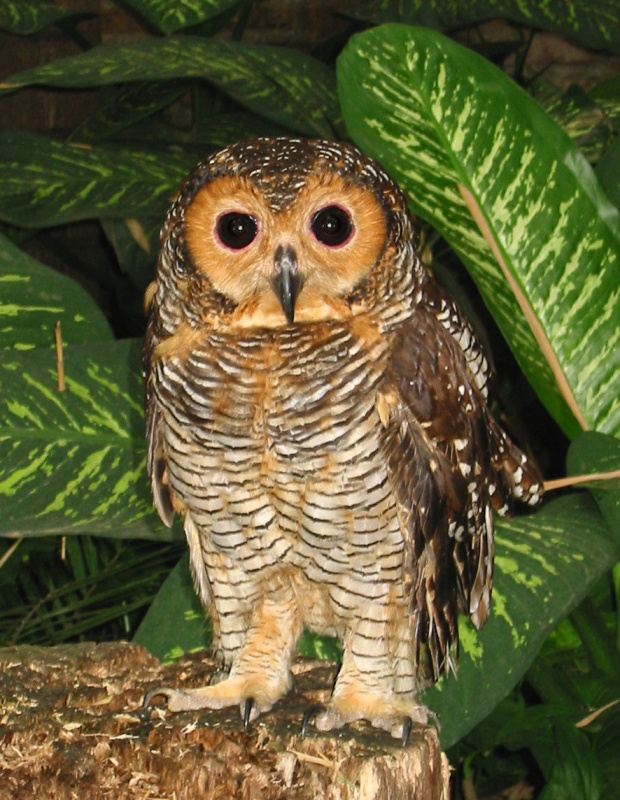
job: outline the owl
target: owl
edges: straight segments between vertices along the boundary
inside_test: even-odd
[[[329,703],[309,710],[303,723],[326,731],[362,719],[405,739],[412,724],[428,719],[419,691],[456,665],[458,650],[457,616],[462,612],[479,628],[489,616],[493,571],[493,512],[509,514],[517,500],[534,507],[541,499],[542,483],[536,468],[500,428],[487,407],[488,364],[469,324],[417,257],[414,232],[403,194],[379,165],[348,144],[287,138],[265,139],[235,144],[207,158],[190,174],[164,221],[156,278],[147,291],[149,318],[144,354],[149,472],[156,509],[168,526],[176,513],[183,517],[195,587],[213,622],[214,641],[227,671],[221,682],[195,689],[158,687],[172,711],[238,705],[246,725],[273,706],[292,686],[290,667],[303,629],[341,640],[342,662]]]

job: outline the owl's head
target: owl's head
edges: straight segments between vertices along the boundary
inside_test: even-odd
[[[411,239],[411,229],[402,194],[380,167],[352,146],[319,140],[277,139],[259,139],[234,145],[208,158],[190,175],[182,193],[184,246],[190,262],[201,277],[206,277],[213,290],[233,304],[239,324],[275,327],[348,313],[347,299],[363,284],[391,248],[395,248],[403,238]]]

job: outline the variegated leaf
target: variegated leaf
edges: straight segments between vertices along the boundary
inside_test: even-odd
[[[58,60],[39,68],[26,71],[8,78],[0,85],[0,89],[10,91],[34,84],[82,88],[134,81],[151,81],[194,77],[209,81],[238,102],[266,119],[304,134],[332,138],[340,123],[340,117],[333,70],[311,56],[283,48],[253,45],[187,36],[159,40],[151,40],[133,45],[96,47],[78,56]]]
[[[0,235],[0,348],[25,351],[41,347],[50,349],[55,347],[55,327],[59,322],[62,341],[68,345],[97,341],[112,340],[113,334],[104,316],[90,296],[79,284],[56,271],[42,265],[23,252],[4,236]]]
[[[356,144],[383,163],[408,194],[413,210],[434,225],[465,263],[526,375],[554,417],[572,437],[579,429],[573,416],[581,417],[584,426],[620,434],[620,225],[618,212],[605,197],[589,165],[566,136],[530,97],[487,61],[429,29],[389,25],[354,36],[339,59],[338,69],[340,97],[347,127]],[[463,186],[488,233],[485,241],[458,188]],[[534,315],[528,323],[507,281],[511,280]],[[565,382],[565,394],[574,401],[572,415],[558,393],[556,378]],[[529,325],[534,324],[549,353],[547,363]],[[505,265],[506,278],[487,241]]]
[[[142,212],[163,218],[184,177],[199,159],[196,154],[182,154],[163,147],[151,150],[131,150],[117,146],[85,147],[65,144],[34,134],[19,132],[1,132],[0,137],[0,220],[24,227],[45,227],[87,218],[106,217],[120,219],[138,216]]]
[[[85,532],[111,536],[169,539],[174,533],[163,527],[154,511],[146,473],[143,401],[140,361],[141,341],[128,340],[67,347],[64,351],[65,392],[59,392],[54,352],[41,349],[27,353],[5,352],[0,360],[0,501],[3,511],[0,521],[0,536],[23,536]]]
[[[374,23],[398,22],[423,25],[441,30],[449,30],[477,24],[484,20],[502,18],[531,27],[554,31],[574,39],[583,45],[596,49],[605,49],[620,53],[620,7],[616,0],[544,0],[441,0],[370,0],[349,11],[348,15]]]
[[[181,29],[196,25],[207,20],[229,11],[234,11],[240,4],[242,0],[173,0],[126,0],[127,4],[140,14],[163,33],[169,34]]]
[[[75,16],[76,12],[51,2],[45,2],[45,0],[0,0],[0,30],[22,35],[26,35],[38,32],[47,26],[67,17]]]
[[[441,724],[440,737],[444,748],[450,747],[487,715],[523,676],[548,634],[587,594],[597,579],[610,569],[620,556],[620,552],[592,499],[584,492],[551,501],[536,514],[507,521],[498,520],[496,539],[496,568],[491,617],[479,633],[462,618],[460,626],[461,653],[457,675],[445,677],[422,697],[437,713]]]

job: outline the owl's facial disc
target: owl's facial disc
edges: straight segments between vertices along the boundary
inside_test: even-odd
[[[319,171],[303,182],[296,196],[281,205],[249,180],[238,176],[220,176],[201,188],[185,211],[185,232],[188,249],[196,268],[206,276],[215,290],[234,302],[236,309],[231,320],[235,324],[275,327],[333,317],[335,307],[341,308],[343,315],[352,313],[345,299],[379,261],[386,241],[387,223],[382,204],[371,191],[333,172]]]

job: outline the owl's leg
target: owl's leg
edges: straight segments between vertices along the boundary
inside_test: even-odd
[[[361,719],[368,720],[372,725],[388,731],[393,736],[406,742],[412,723],[427,723],[429,711],[418,702],[412,647],[413,634],[405,607],[391,599],[391,601],[366,603],[357,610],[354,617],[348,620],[343,643],[344,648],[342,665],[330,702],[322,709],[311,709],[311,714],[317,729],[327,731]]]
[[[292,680],[290,670],[291,660],[302,629],[302,622],[292,591],[280,585],[277,590],[260,597],[251,618],[251,622],[242,645],[234,655],[229,675],[218,684],[184,690],[162,687],[150,693],[149,699],[158,694],[168,697],[168,707],[172,712],[206,708],[217,709],[239,704],[245,724],[267,711],[291,688]]]

